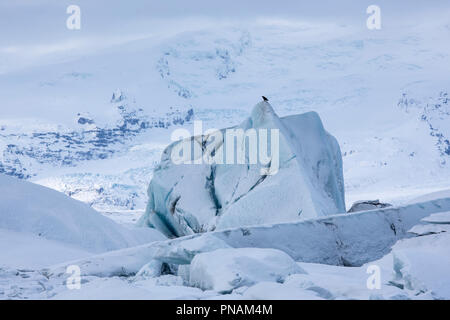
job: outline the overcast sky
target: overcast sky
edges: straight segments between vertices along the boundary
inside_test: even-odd
[[[384,28],[401,24],[413,24],[432,20],[443,16],[450,17],[450,0],[426,0],[313,0],[308,1],[296,0],[230,0],[226,1],[200,0],[72,0],[0,0],[0,56],[3,66],[7,63],[22,63],[20,57],[28,61],[34,56],[39,56],[56,52],[69,55],[71,51],[99,48],[145,36],[160,34],[166,32],[179,32],[211,23],[231,21],[245,22],[254,19],[283,19],[353,25],[364,27],[367,16],[366,9],[371,4],[380,5]],[[72,4],[80,5],[82,29],[78,31],[71,31],[66,28],[67,13],[66,8]]]

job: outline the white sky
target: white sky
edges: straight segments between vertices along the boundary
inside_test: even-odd
[[[44,56],[57,54],[63,57],[78,54],[145,36],[178,32],[194,28],[198,25],[223,21],[245,21],[264,18],[315,21],[335,24],[364,25],[367,17],[365,10],[371,3],[381,6],[383,26],[398,24],[412,24],[434,20],[437,14],[449,17],[450,1],[442,0],[425,1],[411,0],[336,0],[270,0],[221,1],[205,0],[127,0],[0,0],[0,59],[4,69],[6,64],[16,64],[13,69],[23,67]],[[80,5],[82,18],[82,29],[76,32],[66,29],[66,20],[68,16],[65,9],[71,4]]]

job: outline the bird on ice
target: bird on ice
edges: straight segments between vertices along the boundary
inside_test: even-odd
[[[268,97],[267,99],[264,95],[263,97],[262,95],[263,101],[268,101]]]

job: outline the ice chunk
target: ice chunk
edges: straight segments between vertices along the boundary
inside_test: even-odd
[[[200,237],[195,237],[188,239],[179,239],[183,241],[177,241],[170,243],[166,243],[168,246],[160,246],[154,256],[154,258],[167,263],[182,264],[189,264],[196,254],[230,247],[227,243],[211,234],[205,234]]]
[[[296,264],[294,260],[285,253],[281,251],[273,249],[243,248],[238,249],[220,249],[206,253],[202,253],[195,256],[191,263],[190,270],[190,284],[205,290],[212,290],[225,293],[242,286],[250,286],[258,282],[265,281],[281,282],[289,275],[297,273],[304,273],[304,271]]]
[[[450,211],[446,211],[448,212],[442,212],[436,213],[422,219],[421,221],[429,223],[438,224],[450,224]]]
[[[306,290],[317,295],[319,297],[325,299],[389,299],[409,299],[409,294],[397,287],[392,285],[388,282],[391,271],[391,264],[386,265],[378,261],[359,267],[347,267],[326,265],[307,263],[298,263],[302,268],[307,271],[307,274],[296,274],[288,277],[280,290],[291,291],[293,287],[297,290]],[[380,285],[379,289],[372,289],[367,287],[367,281],[371,274],[367,272],[368,266],[374,264],[379,267],[380,275]]]
[[[425,217],[420,220],[422,223],[415,226],[409,230],[409,233],[413,234],[417,236],[422,236],[426,235],[437,234],[445,232],[450,232],[450,210],[445,212],[441,212],[435,213]]]
[[[416,236],[422,236],[427,235],[436,234],[444,232],[450,232],[450,225],[442,224],[419,224],[410,229],[408,232],[413,234]]]
[[[423,218],[438,212],[450,210],[450,198],[435,200],[398,207],[390,207],[381,209],[338,215],[322,218],[286,223],[238,228],[214,232],[215,236],[220,238],[233,247],[247,247],[276,248],[287,253],[297,261],[322,263],[339,265],[356,266],[378,259],[387,254],[392,246],[399,240],[408,236],[408,231]]]
[[[393,265],[395,273],[394,283],[400,285],[409,290],[413,290],[417,294],[422,294],[430,291],[433,298],[440,299],[450,299],[450,278],[448,274],[450,263],[450,257],[448,253],[448,249],[450,245],[450,235],[446,233],[423,236],[403,240],[393,247],[392,254],[394,261]]]
[[[136,279],[140,279],[155,278],[161,275],[161,271],[163,263],[161,261],[154,259],[151,260],[151,261],[146,264],[140,269],[136,275]]]

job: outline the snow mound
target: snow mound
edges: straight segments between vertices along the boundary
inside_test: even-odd
[[[282,282],[284,278],[292,274],[300,273],[304,273],[303,269],[298,266],[293,259],[283,252],[275,249],[242,248],[238,249],[231,248],[229,249],[221,249],[196,255],[192,261],[190,267],[190,285],[205,290],[212,290],[224,293],[243,286],[249,286],[262,281]]]
[[[139,230],[130,230],[117,224],[108,218],[104,217],[84,203],[74,200],[63,194],[50,189],[5,175],[0,175],[0,228],[11,231],[27,233],[49,240],[53,240],[73,245],[91,252],[101,252],[123,248],[163,239],[165,237],[155,230],[148,230],[143,228]]]
[[[5,265],[16,268],[41,268],[64,262],[91,256],[92,253],[77,246],[70,245],[56,241],[48,240],[38,236],[30,234],[0,229],[0,265]]]
[[[250,117],[238,126],[199,136],[192,137],[173,143],[164,151],[160,165],[155,168],[154,175],[148,190],[149,198],[146,213],[138,223],[156,228],[169,236],[182,236],[202,232],[257,224],[288,222],[302,219],[319,217],[345,212],[344,189],[341,152],[336,139],[326,132],[317,113],[313,112],[279,118],[268,102],[261,102],[254,107]],[[258,155],[265,154],[260,144],[265,144],[271,155],[267,163],[251,162],[250,149],[250,128],[259,134],[254,141],[258,140]],[[192,160],[192,164],[174,164],[171,156],[182,148],[182,143],[193,145],[194,151],[188,160]],[[279,157],[271,152],[276,140],[275,136],[264,137],[258,133],[263,129],[267,129],[268,136],[275,131],[279,133]],[[246,160],[239,163],[236,158],[233,165],[227,159],[231,151],[235,155],[241,153]],[[213,159],[212,164],[205,163],[202,152],[195,152],[196,149],[204,152],[209,159]],[[242,135],[227,136],[231,129],[241,131]]]

